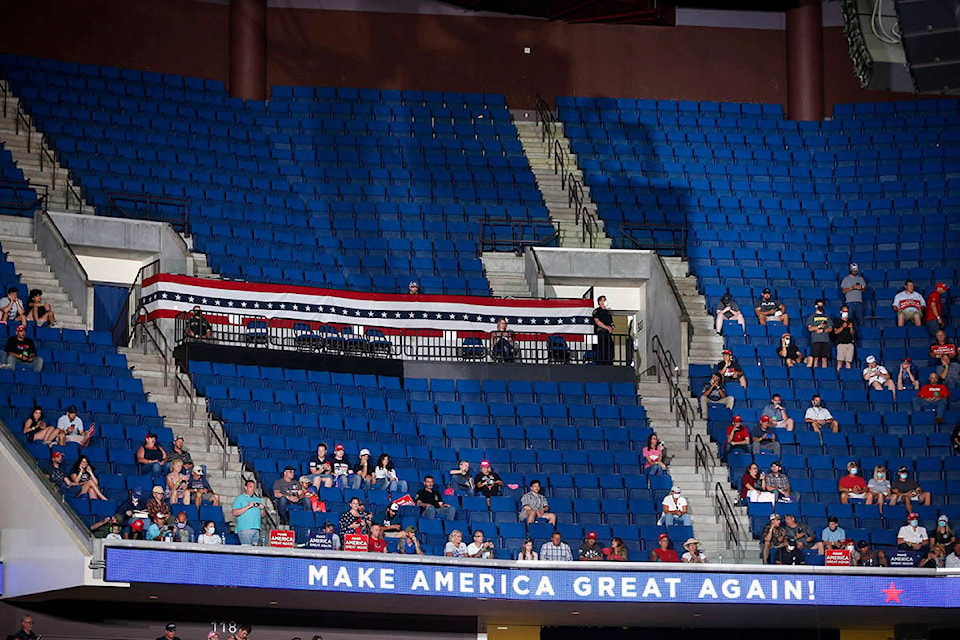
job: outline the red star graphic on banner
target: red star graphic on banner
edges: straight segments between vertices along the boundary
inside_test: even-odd
[[[891,582],[887,589],[881,590],[887,597],[885,603],[895,602],[897,603],[901,603],[900,596],[904,591],[896,588],[894,582]]]

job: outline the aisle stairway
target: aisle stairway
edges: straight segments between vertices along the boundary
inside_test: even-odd
[[[534,174],[538,187],[543,195],[551,221],[559,231],[561,247],[589,247],[589,239],[584,241],[580,230],[575,221],[575,210],[570,207],[567,189],[562,186],[561,176],[554,171],[554,161],[551,148],[542,139],[542,129],[535,121],[515,119],[519,137]],[[563,124],[554,123],[560,144],[566,153],[571,165],[572,174],[583,184],[583,177],[571,152],[568,139],[563,135]],[[594,239],[594,248],[607,249],[611,248],[611,241],[603,231],[603,222],[598,219],[601,231],[600,236]],[[586,208],[596,216],[596,205],[591,201],[589,187],[583,185]]]
[[[532,297],[525,275],[525,256],[507,252],[486,252],[481,255],[485,274],[490,284],[492,296],[502,298],[528,298]]]
[[[56,161],[51,164],[48,158],[41,152],[41,148],[46,149],[51,157],[56,156],[43,140],[43,135],[34,127],[30,114],[23,114],[30,126],[25,126],[22,121],[18,123],[18,112],[20,101],[15,95],[8,94],[5,113],[0,109],[0,140],[11,153],[14,160],[21,169],[29,183],[40,192],[46,191],[48,200],[46,204],[47,209],[54,211],[68,211],[89,214],[95,213],[94,208],[83,201],[78,203],[74,193],[79,194],[81,190],[70,182],[67,170]],[[9,89],[4,80],[0,79],[0,93]],[[75,188],[71,191],[68,187],[68,183]]]
[[[4,252],[8,254],[8,260],[12,262],[23,283],[30,289],[36,288],[43,291],[43,300],[53,308],[58,326],[69,329],[83,329],[87,328],[80,316],[75,305],[64,290],[56,274],[52,273],[50,266],[32,239],[33,220],[29,218],[9,217],[4,217],[0,230],[0,243]]]

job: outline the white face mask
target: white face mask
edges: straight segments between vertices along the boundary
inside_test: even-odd
[[[789,345],[791,341],[790,338],[784,338],[783,341],[785,345]]]
[[[787,548],[789,551],[793,551],[795,549],[795,545],[789,545],[788,543]]]
[[[845,312],[841,312],[841,317],[844,319],[848,318],[849,315],[848,312],[843,311]]]
[[[859,470],[855,467],[849,469],[849,473],[852,475],[857,475]]]
[[[205,530],[208,535],[212,535],[215,531],[215,528],[213,527],[209,527]]]
[[[899,474],[900,479],[904,480],[908,478],[908,474],[904,473],[900,473],[902,474]]]
[[[913,519],[915,520],[910,520],[909,523],[910,526],[914,527],[918,526],[918,520],[917,520]]]
[[[846,548],[849,551],[853,551],[855,550],[855,546],[853,545],[847,545]]]

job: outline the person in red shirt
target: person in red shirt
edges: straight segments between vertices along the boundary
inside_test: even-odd
[[[935,412],[937,424],[944,422],[944,414],[949,408],[950,392],[946,385],[942,383],[937,373],[931,373],[928,379],[928,383],[921,387],[917,395],[912,402],[912,413],[931,409]]]
[[[381,525],[375,523],[370,525],[370,532],[368,536],[368,552],[387,553],[387,542],[383,535]]]
[[[868,489],[866,481],[859,472],[859,468],[856,462],[852,461],[847,464],[847,475],[839,479],[838,488],[840,495],[840,500],[842,504],[848,504],[850,499],[860,500],[864,500],[867,505],[872,504],[874,497],[872,492]]]
[[[737,414],[734,418],[726,433],[726,455],[729,455],[732,451],[737,450],[743,451],[749,453],[751,449],[749,429],[743,424],[743,418]]]
[[[926,308],[924,318],[925,325],[930,336],[933,337],[939,329],[943,329],[945,325],[943,314],[942,296],[950,289],[944,282],[939,282],[934,290],[928,296],[926,302]]]
[[[650,562],[667,562],[680,563],[680,559],[676,551],[670,548],[670,540],[669,535],[665,533],[661,533],[658,537],[658,548],[652,550],[650,556]]]

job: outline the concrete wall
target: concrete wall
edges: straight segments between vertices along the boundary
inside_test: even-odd
[[[65,292],[73,302],[87,329],[93,329],[94,303],[93,287],[86,273],[69,244],[61,234],[51,216],[45,212],[37,212],[34,217],[34,240],[40,252],[46,259]]]

